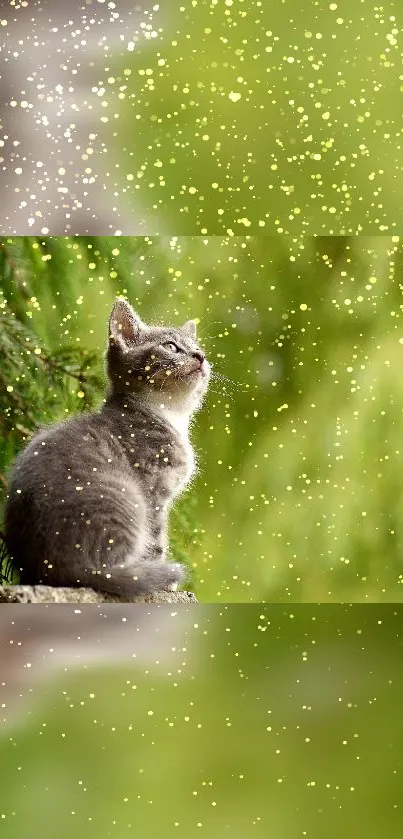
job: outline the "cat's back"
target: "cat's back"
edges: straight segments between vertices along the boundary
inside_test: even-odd
[[[67,419],[40,430],[16,458],[10,481],[10,491],[15,490],[17,484],[23,489],[35,489],[49,485],[54,491],[60,481],[65,482],[69,475],[73,478],[96,469],[108,458],[114,448],[114,459],[119,452],[113,442],[113,438],[106,423],[101,421],[100,415],[87,413]]]

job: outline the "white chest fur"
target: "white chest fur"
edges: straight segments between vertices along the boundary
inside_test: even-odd
[[[190,417],[188,413],[176,410],[163,403],[154,404],[154,409],[157,409],[160,416],[172,426],[178,434],[185,453],[187,467],[183,482],[181,489],[188,484],[196,468],[195,454],[189,439],[189,431]]]
[[[187,484],[191,478],[195,470],[195,455],[189,439],[189,418],[185,415],[178,413],[166,408],[163,411],[164,418],[166,418],[178,433],[184,450],[186,454],[187,465],[188,467],[186,477],[184,483]]]

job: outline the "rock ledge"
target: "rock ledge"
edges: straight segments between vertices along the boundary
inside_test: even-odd
[[[193,593],[185,591],[164,591],[145,596],[139,596],[128,601],[117,596],[96,592],[90,588],[70,588],[46,586],[42,585],[34,586],[9,585],[0,587],[0,603],[80,603],[84,604],[91,603],[124,603],[128,602],[154,604],[198,603],[197,599]]]

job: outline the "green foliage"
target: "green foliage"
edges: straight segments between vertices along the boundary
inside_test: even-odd
[[[0,446],[1,480],[5,486],[3,469],[38,428],[61,414],[63,407],[67,411],[74,401],[77,410],[92,406],[98,396],[101,376],[95,370],[95,354],[79,347],[63,346],[50,352],[42,347],[34,330],[20,321],[10,309],[0,290]]]
[[[50,352],[40,348],[34,331],[19,320],[10,310],[0,292],[0,398],[2,402],[2,409],[0,421],[1,439],[18,447],[19,442],[18,433],[23,435],[25,439],[35,431],[43,420],[53,416],[68,397],[72,381],[78,389],[77,394],[81,400],[77,402],[78,407],[87,407],[93,404],[97,391],[100,386],[100,377],[94,371],[96,358],[94,353],[77,347],[63,346]]]
[[[14,568],[12,559],[7,549],[3,533],[0,530],[0,585],[7,584],[11,584],[18,575]]]

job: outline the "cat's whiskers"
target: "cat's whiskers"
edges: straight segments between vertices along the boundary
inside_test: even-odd
[[[211,377],[212,379],[223,383],[223,386],[231,386],[241,392],[245,393],[250,392],[248,387],[246,383],[238,381],[233,380],[227,377],[222,374],[218,373],[212,368],[211,371]]]
[[[234,398],[232,391],[236,389],[241,392],[249,392],[248,388],[243,389],[239,386],[245,383],[230,379],[229,377],[215,371],[210,362],[210,374],[209,391],[218,395],[233,400]],[[186,374],[185,365],[175,367],[160,360],[155,360],[152,365],[154,369],[153,374],[164,370],[170,373],[170,389],[179,395],[181,390],[181,386],[186,380]],[[154,389],[162,394],[166,390],[165,385],[165,377],[154,380]],[[214,381],[218,386],[214,388]]]

